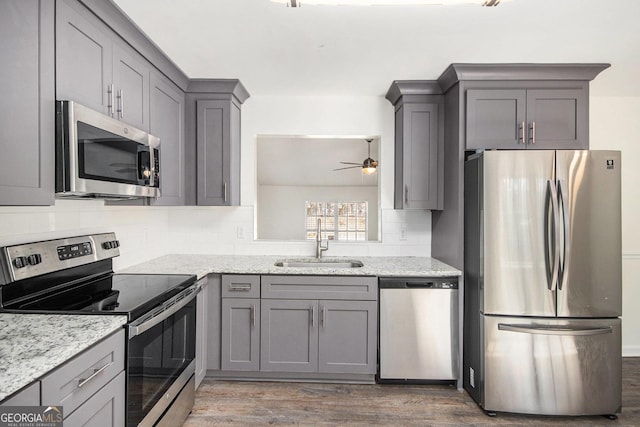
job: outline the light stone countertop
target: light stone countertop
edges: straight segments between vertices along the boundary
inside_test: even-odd
[[[36,380],[122,327],[127,321],[127,317],[118,315],[70,315],[22,314],[0,313],[0,401]]]
[[[287,256],[216,255],[199,255],[175,254],[160,257],[122,270],[117,273],[190,274],[194,274],[201,278],[211,273],[226,274],[258,274],[262,275],[273,274],[296,275],[341,275],[358,276],[397,277],[401,276],[412,277],[448,277],[461,275],[460,271],[434,258],[422,257],[327,257],[322,260],[336,260],[340,261],[353,260],[361,261],[364,265],[359,268],[326,268],[275,267],[276,262],[286,260],[304,260],[315,261],[314,258]]]

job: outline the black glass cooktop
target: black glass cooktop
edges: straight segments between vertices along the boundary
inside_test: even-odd
[[[55,291],[31,295],[27,298],[21,298],[4,305],[3,310],[17,312],[66,313],[127,314],[129,321],[135,319],[194,283],[196,279],[194,275],[116,274],[111,273],[75,284],[69,284],[59,287]]]

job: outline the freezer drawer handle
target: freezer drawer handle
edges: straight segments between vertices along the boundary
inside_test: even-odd
[[[499,330],[523,333],[545,335],[574,336],[585,336],[605,334],[614,332],[610,326],[604,327],[571,328],[564,326],[540,325],[527,325],[507,324],[499,323],[498,326]]]

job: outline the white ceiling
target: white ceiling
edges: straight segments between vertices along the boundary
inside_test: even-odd
[[[253,96],[274,95],[384,95],[393,79],[436,79],[449,64],[455,62],[608,62],[613,66],[601,74],[592,85],[592,94],[640,96],[640,0],[514,0],[489,8],[473,5],[431,6],[311,6],[292,8],[266,0],[114,0],[190,78],[239,78]]]
[[[379,173],[368,175],[363,174],[360,167],[337,171],[333,169],[351,166],[340,164],[342,162],[362,163],[368,156],[366,138],[340,137],[307,137],[285,136],[257,136],[257,180],[259,185],[298,186],[377,186]],[[378,155],[379,139],[371,136],[371,157],[375,160],[379,159]]]

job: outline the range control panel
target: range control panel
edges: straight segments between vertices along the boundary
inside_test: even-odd
[[[0,248],[0,285],[40,275],[94,262],[105,259],[112,258],[119,255],[119,243],[114,233],[103,233],[97,234],[14,245]]]
[[[58,246],[57,251],[59,260],[64,260],[93,254],[92,246],[91,242],[85,242],[78,244]]]

